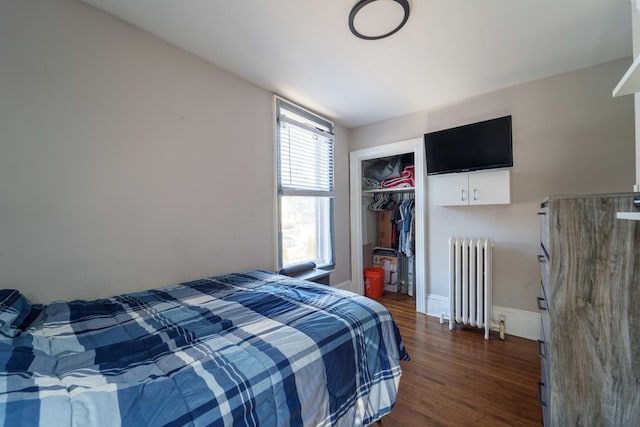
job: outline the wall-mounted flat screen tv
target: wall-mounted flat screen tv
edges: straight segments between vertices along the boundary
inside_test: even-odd
[[[507,167],[513,166],[512,142],[512,132],[511,115],[493,119],[429,133],[424,135],[427,170],[427,175],[441,174]]]

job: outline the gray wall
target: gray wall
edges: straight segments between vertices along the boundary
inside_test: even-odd
[[[250,268],[275,269],[275,219],[273,117],[272,94],[240,79],[119,20],[82,3],[69,0],[0,1],[0,235],[0,287],[19,289],[35,302],[47,302],[54,299],[94,298]],[[336,225],[337,267],[331,282],[340,283],[349,280],[348,157],[346,129],[336,126]]]
[[[495,240],[494,263],[494,305],[536,311],[535,299],[539,291],[540,275],[536,257],[539,246],[539,227],[536,213],[540,203],[547,195],[557,194],[631,191],[634,180],[634,114],[632,97],[612,98],[611,91],[631,62],[626,59],[586,69],[524,84],[480,96],[438,109],[425,111],[354,129],[349,130],[349,149],[355,150],[420,136],[424,133],[509,114],[513,116],[513,135],[514,165],[512,169],[512,203],[506,206],[438,207],[428,202],[426,231],[428,251],[424,255],[428,274],[427,293],[448,297],[448,272],[447,238],[453,235],[486,236]]]

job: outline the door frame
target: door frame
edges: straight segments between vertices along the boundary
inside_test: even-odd
[[[415,285],[416,311],[425,314],[426,306],[426,195],[425,186],[426,162],[423,138],[421,137],[354,151],[350,152],[350,178],[351,274],[352,289],[359,293],[364,294],[363,262],[362,257],[363,235],[362,171],[362,161],[410,153],[414,153],[415,177],[415,187],[414,191],[415,207]]]

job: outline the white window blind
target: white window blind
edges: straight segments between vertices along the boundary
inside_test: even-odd
[[[298,114],[282,109],[279,119],[279,190],[282,195],[334,196],[334,172],[333,168],[334,144],[333,134],[310,123],[306,123],[300,120],[296,120]],[[322,126],[321,121],[317,124]]]
[[[333,123],[281,98],[276,98],[277,159],[278,217],[278,269],[303,262],[314,262],[319,268],[331,268],[335,265],[334,256],[333,221],[334,211],[334,146]]]

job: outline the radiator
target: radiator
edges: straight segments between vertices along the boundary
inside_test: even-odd
[[[484,338],[488,340],[491,327],[492,288],[491,283],[492,244],[491,240],[482,238],[464,238],[450,237],[449,242],[449,299],[450,303],[449,320],[449,328],[453,329],[456,322],[484,329]]]

